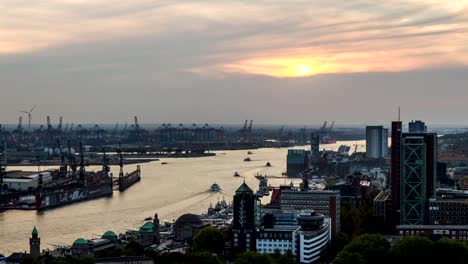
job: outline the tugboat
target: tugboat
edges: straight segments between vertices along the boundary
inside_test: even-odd
[[[235,172],[234,175],[234,177],[240,177],[239,173],[237,172]]]
[[[250,157],[248,157],[243,160],[246,162],[247,162],[251,161]]]
[[[217,183],[213,183],[210,188],[210,192],[216,192],[220,191],[220,188],[218,184]]]
[[[271,163],[269,162],[267,162],[266,165],[266,167],[271,167]]]

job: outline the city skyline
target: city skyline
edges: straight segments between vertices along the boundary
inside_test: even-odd
[[[0,82],[2,86],[0,100],[1,123],[16,123],[19,116],[28,119],[21,112],[37,104],[32,123],[42,123],[45,115],[61,116],[76,123],[110,123],[138,116],[142,123],[217,123],[240,124],[245,119],[251,119],[260,124],[320,124],[325,120],[334,120],[339,124],[386,124],[395,119],[397,106],[402,106],[403,118],[424,120],[429,124],[466,124],[462,110],[468,97],[468,50],[465,45],[468,41],[468,3],[460,1],[331,1],[257,2],[239,1],[120,1],[111,5],[104,1],[71,0],[67,1],[46,0],[41,2],[5,1],[0,5],[9,12],[1,13],[0,37]]]

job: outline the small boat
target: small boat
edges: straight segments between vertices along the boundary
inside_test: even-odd
[[[250,151],[247,152],[248,155],[252,155],[253,153]]]
[[[246,162],[247,162],[251,161],[250,157],[248,157],[243,160]]]
[[[162,162],[161,165],[165,165],[169,163],[166,162]]]
[[[234,175],[234,177],[240,177],[239,173],[237,172],[235,172]]]
[[[271,163],[269,162],[267,162],[266,165],[266,167],[271,167]]]
[[[211,193],[212,192],[216,192],[220,191],[220,188],[218,184],[217,183],[213,183],[210,188]]]
[[[152,219],[152,217],[149,217],[145,218],[145,221],[151,221]]]

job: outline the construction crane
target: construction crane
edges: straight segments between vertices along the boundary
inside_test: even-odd
[[[136,131],[140,131],[138,130],[140,129],[137,116],[135,116],[134,119],[134,128]]]
[[[324,123],[322,127],[322,130],[326,130],[327,124],[329,122],[325,121],[324,122]]]
[[[334,124],[335,126],[335,121],[333,121],[332,124],[328,130],[330,133],[332,132],[333,128]]]
[[[79,143],[80,153],[80,163],[79,178],[82,183],[86,186],[86,180],[85,173],[84,156],[84,152],[82,144],[82,142]]]
[[[250,124],[248,130],[250,133],[252,130],[252,128],[253,120],[250,120]]]
[[[57,128],[60,132],[62,129],[63,117],[59,117],[59,123]]]
[[[49,131],[52,130],[52,124],[51,126],[50,116],[47,116],[47,128]]]
[[[19,117],[19,120],[18,125],[16,130],[18,131],[22,131],[23,130],[22,123],[22,117]]]
[[[60,160],[61,158],[60,168],[59,173],[60,171],[60,175],[66,177],[67,171],[67,167],[65,163],[65,158],[62,146],[61,145],[60,141],[57,137],[57,143],[60,153]]]
[[[76,166],[75,157],[73,153],[72,153],[70,140],[69,139],[67,143],[68,147],[68,156],[70,167],[72,171],[72,175],[75,180],[76,174],[76,170],[77,170]]]
[[[119,144],[119,146],[117,152],[119,156],[119,169],[120,167],[119,174],[119,184],[123,184],[122,183],[124,176],[123,165],[123,155],[120,141]]]
[[[117,122],[112,132],[112,134],[114,137],[117,133],[119,125],[119,123]]]

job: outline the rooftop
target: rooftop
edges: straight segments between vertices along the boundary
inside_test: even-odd
[[[79,238],[75,240],[73,244],[74,245],[87,245],[88,243],[88,241],[83,238]]]
[[[253,195],[253,192],[251,188],[244,182],[236,191],[236,193],[252,193]]]

